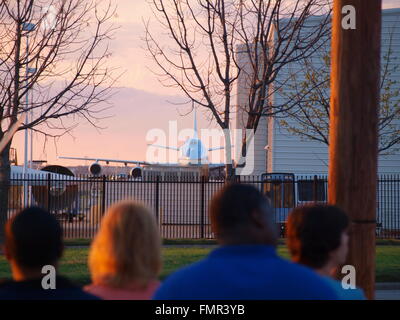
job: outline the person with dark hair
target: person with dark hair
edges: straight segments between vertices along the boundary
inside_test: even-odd
[[[349,234],[348,236],[349,222],[348,217],[344,211],[332,205],[311,205],[294,208],[289,216],[287,226],[287,244],[293,261],[307,266],[313,269],[325,279],[337,292],[340,299],[345,300],[361,300],[366,298],[361,290],[356,288],[343,289],[342,283],[334,279],[339,267],[345,263],[348,249]]]
[[[310,269],[280,258],[276,253],[276,248],[278,234],[272,209],[264,196],[253,186],[241,184],[229,184],[213,198],[210,208],[211,227],[218,240],[220,247],[212,251],[205,259],[179,270],[164,281],[152,299],[158,300],[177,299],[213,300],[246,299],[262,300],[271,299],[283,300],[294,299],[336,299],[337,297],[333,289],[319,276]]]
[[[52,277],[51,272],[57,269],[58,262],[62,255],[63,251],[62,230],[57,220],[54,216],[42,209],[37,207],[31,207],[23,210],[7,221],[5,229],[5,244],[4,251],[11,268],[13,280],[7,281],[0,284],[0,300],[40,300],[45,299],[66,300],[92,300],[98,298],[85,292],[78,287],[71,284],[66,278],[54,275],[54,279],[43,279],[47,276]]]

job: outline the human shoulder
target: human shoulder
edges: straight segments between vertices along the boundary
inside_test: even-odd
[[[176,271],[170,275],[163,281],[154,294],[153,299],[157,300],[172,299],[183,299],[186,295],[186,291],[192,289],[197,286],[198,283],[203,283],[208,280],[207,278],[208,261],[206,257],[204,259],[189,265],[180,269]]]
[[[123,287],[117,287],[106,285],[96,284],[92,284],[88,285],[83,288],[84,291],[99,297],[105,300],[150,300],[159,286],[160,282],[157,280],[153,280],[148,283],[147,286],[138,285],[136,281],[128,284]]]
[[[83,291],[80,287],[73,285],[68,279],[61,277],[56,277],[56,289],[43,289],[41,282],[41,279],[35,279],[23,281],[12,281],[14,280],[3,281],[0,285],[0,300],[98,300],[99,298]]]
[[[306,266],[281,258],[279,258],[278,267],[282,285],[289,288],[299,293],[301,299],[332,300],[339,299],[335,289],[313,270]]]
[[[365,300],[366,298],[363,291],[361,289],[357,288],[351,289],[352,288],[346,289],[342,286],[342,285],[341,281],[334,279],[330,277],[323,277],[323,278],[336,292],[340,300]]]
[[[1,279],[0,282],[0,289],[2,289],[13,285],[14,283],[14,281],[9,279]]]

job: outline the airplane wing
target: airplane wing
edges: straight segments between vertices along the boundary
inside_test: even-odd
[[[208,149],[209,153],[211,151],[222,150],[226,148],[223,146],[219,146],[221,147],[210,148]]]
[[[178,151],[180,150],[180,148],[165,146],[158,145],[152,144],[148,144],[148,146],[159,148],[168,149]]]
[[[211,168],[225,167],[226,165],[223,163],[210,163],[209,166]]]
[[[123,160],[113,159],[96,158],[78,157],[70,157],[60,156],[59,159],[79,160],[83,160],[82,161],[86,160],[99,162],[114,163],[122,163],[126,165],[128,164],[143,165],[149,165],[153,164],[148,162],[142,161]]]
[[[126,165],[128,164],[143,165],[149,166],[164,167],[174,168],[175,167],[177,168],[182,167],[182,163],[158,163],[154,162],[138,161],[127,160],[109,159],[100,158],[78,157],[74,157],[60,156],[57,158],[62,159],[76,160],[87,161],[104,162],[108,164],[111,163],[122,163]],[[218,167],[223,167],[226,165],[223,163],[220,164],[216,163],[207,164],[210,165],[208,166],[213,168]]]

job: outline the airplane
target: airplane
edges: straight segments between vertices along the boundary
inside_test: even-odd
[[[129,163],[135,165],[135,167],[131,169],[130,174],[133,178],[141,178],[143,167],[151,166],[173,168],[200,166],[208,166],[210,169],[226,167],[224,163],[208,163],[208,152],[225,149],[223,146],[214,148],[206,148],[198,135],[196,109],[194,109],[194,133],[192,138],[187,139],[183,145],[179,147],[164,146],[152,144],[147,145],[150,147],[160,148],[174,150],[181,153],[177,163],[159,163],[143,161],[99,158],[80,157],[62,156],[58,156],[59,159],[77,160],[86,161],[86,160],[95,161],[89,167],[89,173],[94,176],[98,176],[102,173],[102,168],[99,162],[105,162],[106,164],[113,163],[123,163],[126,167]]]
[[[44,170],[37,170],[29,168],[25,168],[25,170],[23,166],[14,165],[10,165],[10,174],[11,178],[10,185],[21,185],[23,176],[34,178],[33,177],[37,180],[30,180],[25,182],[25,184],[30,185],[42,185],[47,177],[49,177],[53,180],[58,180],[65,179],[70,177],[66,175],[58,174],[57,172],[53,172]],[[26,118],[26,114],[24,114],[17,119],[17,120],[9,129],[0,140],[0,154],[24,122]]]

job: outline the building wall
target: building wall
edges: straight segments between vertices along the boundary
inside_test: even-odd
[[[251,68],[248,64],[247,58],[247,54],[242,51],[239,45],[237,55],[237,60],[242,70],[238,80],[237,89],[237,101],[233,118],[233,127],[236,129],[241,129],[245,128],[247,119],[247,113],[243,110],[247,110],[249,85],[248,77],[249,77]],[[261,118],[254,136],[254,152],[248,152],[246,159],[247,164],[254,163],[254,170],[248,175],[259,175],[266,172],[266,160],[267,152],[265,148],[267,144],[267,118]],[[238,154],[240,151],[239,149],[241,145],[240,136],[239,134],[234,142],[235,150],[235,161],[239,158]]]
[[[280,118],[275,118],[269,121],[274,123],[269,125],[268,131],[271,136],[269,140],[268,159],[268,171],[273,172],[290,172],[302,174],[324,174],[328,172],[328,149],[326,145],[322,143],[305,139],[290,133],[280,125]],[[386,52],[389,44],[389,34],[394,27],[393,40],[391,47],[393,51],[393,55],[396,59],[390,63],[400,65],[400,9],[391,9],[387,10],[383,10],[382,21],[382,53]],[[400,153],[397,149],[389,155],[381,155],[379,158],[379,173],[400,173]],[[295,65],[291,65],[282,70],[277,81],[284,81],[291,72],[299,72],[299,68]],[[280,94],[276,93],[273,99],[276,104],[284,103],[285,99]],[[400,83],[400,67],[392,78]],[[290,120],[284,119],[289,122]]]

